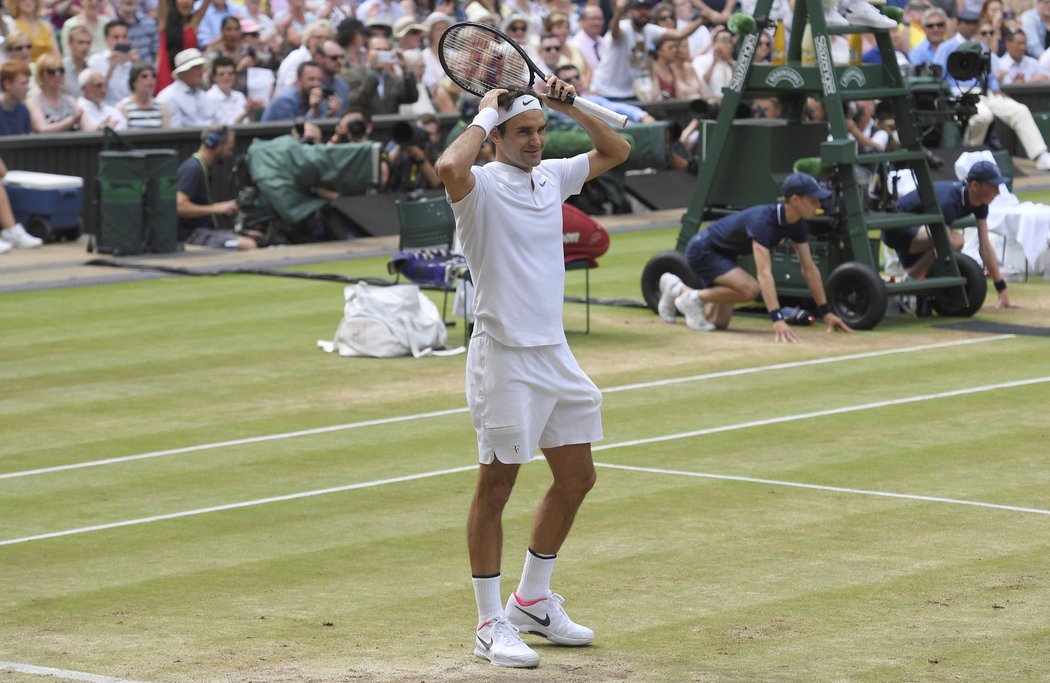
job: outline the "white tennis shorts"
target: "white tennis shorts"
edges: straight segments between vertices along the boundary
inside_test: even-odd
[[[600,410],[602,401],[601,392],[580,367],[567,344],[537,347],[515,347],[505,346],[482,332],[471,339],[466,370],[466,391],[468,404],[477,434],[479,460],[483,465],[492,463],[494,457],[504,463],[528,463],[538,449],[600,441],[603,436]]]

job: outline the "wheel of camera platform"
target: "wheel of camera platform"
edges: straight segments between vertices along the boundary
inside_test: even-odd
[[[826,288],[828,301],[832,311],[848,325],[855,329],[872,329],[881,321],[885,314],[887,295],[885,285],[877,273],[868,265],[854,261],[843,263],[834,269],[828,279]]]
[[[954,254],[961,275],[966,279],[965,289],[968,301],[964,306],[958,297],[953,297],[947,292],[942,290],[935,295],[932,305],[935,311],[942,316],[971,317],[983,306],[987,293],[988,284],[982,267],[973,259],[963,254]]]
[[[50,221],[43,216],[33,215],[27,221],[25,228],[28,233],[43,240],[47,243],[55,242],[55,236]]]
[[[657,309],[660,297],[659,282],[661,276],[665,273],[670,272],[680,277],[687,286],[697,288],[700,284],[695,274],[691,269],[682,253],[674,250],[669,250],[658,254],[651,258],[643,270],[641,281],[641,288],[646,305],[655,313]]]

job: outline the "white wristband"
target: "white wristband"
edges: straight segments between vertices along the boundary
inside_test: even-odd
[[[493,108],[486,108],[479,111],[474,118],[470,125],[480,127],[484,132],[486,137],[490,134],[491,130],[497,125],[498,117],[498,112]]]

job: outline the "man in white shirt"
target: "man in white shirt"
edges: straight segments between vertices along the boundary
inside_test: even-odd
[[[122,130],[127,128],[127,120],[115,107],[106,102],[106,92],[108,88],[108,84],[103,74],[94,69],[86,68],[79,76],[79,83],[82,95],[76,101],[82,111],[81,124],[81,130],[86,131],[100,130],[108,127],[114,130]]]
[[[467,397],[477,434],[479,476],[467,523],[469,557],[479,619],[474,640],[474,654],[502,667],[536,667],[540,656],[523,642],[518,631],[539,634],[558,645],[583,646],[593,642],[593,630],[574,623],[562,608],[562,597],[551,592],[550,581],[555,559],[582,501],[596,480],[590,443],[602,438],[601,393],[576,362],[566,341],[562,320],[564,273],[561,202],[580,191],[584,182],[624,162],[631,148],[610,126],[562,101],[576,89],[551,75],[540,90],[550,93],[549,107],[577,121],[592,140],[593,150],[569,159],[542,159],[546,127],[541,101],[533,91],[496,89],[486,94],[472,123],[439,158],[435,169],[445,185],[475,287],[475,325],[467,362]],[[530,462],[538,446],[543,451],[554,479],[536,513],[521,581],[504,606],[501,594],[502,513],[522,464]],[[496,160],[484,166],[473,165],[486,139],[495,146]]]
[[[592,73],[596,70],[606,47],[604,43],[602,32],[604,18],[601,8],[596,5],[584,5],[581,13],[579,29],[574,35],[569,38],[568,42],[579,50]],[[684,0],[687,4],[690,0]]]
[[[1023,31],[1015,31],[1006,37],[1006,53],[999,58],[996,76],[1002,86],[1015,83],[1031,83],[1050,80],[1050,75],[1043,72],[1039,61],[1026,54],[1027,50],[1027,40]]]
[[[698,17],[683,28],[668,29],[649,23],[651,7],[650,0],[617,0],[606,39],[607,49],[600,62],[591,84],[592,91],[614,100],[635,100],[635,79],[650,79],[650,51],[654,49],[657,40],[666,35],[673,40],[680,40],[689,36],[702,25],[703,19]],[[691,0],[699,10],[702,5],[699,0]],[[625,11],[628,18],[620,19]]]
[[[226,125],[235,125],[254,121],[254,115],[262,106],[257,100],[250,100],[241,92],[233,89],[235,78],[235,64],[231,58],[223,55],[216,58],[212,64],[212,87],[207,91],[206,96],[211,105],[217,124]]]
[[[216,120],[211,104],[202,88],[204,67],[206,60],[196,48],[189,48],[178,53],[175,58],[175,67],[172,73],[175,78],[174,82],[165,88],[158,94],[156,99],[168,107],[171,128],[190,127],[207,127],[215,124]]]
[[[90,55],[87,60],[88,66],[105,75],[108,84],[106,99],[107,104],[115,105],[130,94],[129,78],[132,64],[137,58],[137,53],[131,45],[128,38],[129,30],[128,24],[123,19],[114,19],[105,26],[105,38],[108,48],[103,52]]]

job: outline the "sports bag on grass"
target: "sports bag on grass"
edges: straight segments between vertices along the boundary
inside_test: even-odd
[[[464,348],[442,351],[434,351],[444,347],[447,341],[447,332],[436,305],[421,293],[417,285],[372,286],[363,281],[344,288],[345,305],[343,318],[332,341],[318,340],[318,347],[329,353],[336,352],[341,356],[394,357],[412,355],[417,358],[429,355],[451,355],[464,352]]]

